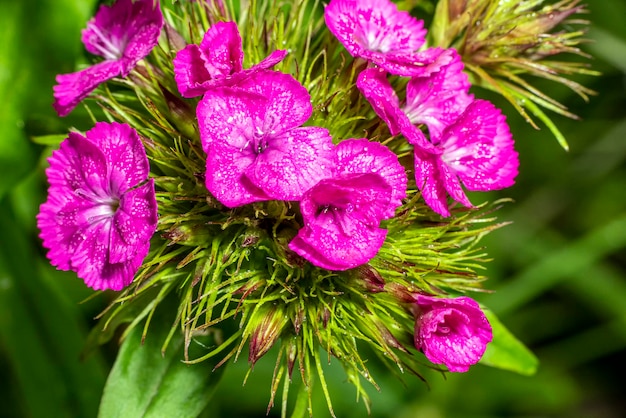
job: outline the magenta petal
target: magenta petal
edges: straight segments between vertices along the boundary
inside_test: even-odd
[[[454,59],[451,50],[446,50],[439,48],[428,48],[426,50],[414,53],[390,53],[368,52],[366,58],[372,61],[392,74],[403,76],[415,76],[426,77],[438,71],[444,66],[449,64]]]
[[[306,192],[301,201],[301,211],[305,225],[322,223],[327,215],[335,217],[341,215],[338,219],[344,219],[344,214],[353,220],[358,220],[361,224],[373,227],[377,227],[386,214],[388,208],[392,190],[388,183],[379,174],[369,173],[359,174],[346,173],[327,179],[323,180]],[[342,225],[347,228],[355,225],[350,222]],[[344,233],[349,234],[353,231],[345,229]]]
[[[237,72],[242,71],[243,56],[242,43],[238,28],[235,22],[218,22],[209,28],[204,37],[200,45],[204,57],[207,70],[212,78],[223,78]]]
[[[473,101],[473,97],[468,93],[470,85],[467,75],[463,71],[463,64],[460,57],[454,50],[450,50],[453,60],[450,64],[444,66],[437,72],[428,77],[412,77],[409,81],[406,92],[406,103],[403,108],[412,124],[427,124],[431,139],[436,145],[439,141],[443,130],[457,120],[469,104]]]
[[[368,0],[364,1],[348,0],[332,0],[325,8],[325,20],[328,28],[346,48],[351,55],[369,59],[382,66],[386,54],[412,54],[423,45],[426,32],[423,27],[423,22],[414,18],[407,12],[399,11],[396,5],[388,0]]]
[[[149,164],[144,147],[136,131],[128,125],[119,123],[109,123],[99,122],[86,134],[86,138],[95,145],[104,155],[108,162],[109,180],[109,191],[120,197],[122,192],[138,184],[146,179],[149,173]]]
[[[469,208],[473,208],[473,206],[465,194],[462,187],[459,179],[455,173],[443,162],[440,160],[437,161],[438,167],[438,172],[445,189],[449,194],[455,201],[460,203],[464,206]]]
[[[268,196],[244,175],[248,168],[256,161],[258,148],[257,123],[261,123],[263,110],[267,105],[267,99],[255,94],[230,88],[220,88],[208,91],[197,106],[197,113],[201,140],[203,148],[207,154],[206,167],[206,187],[223,205],[234,207],[261,200],[267,200]]]
[[[375,142],[371,142],[366,139],[350,139],[343,141],[337,145],[336,150],[337,160],[335,170],[337,174],[351,173],[355,174],[362,173],[372,173],[380,175],[391,188],[391,196],[387,209],[380,214],[385,219],[393,218],[397,207],[401,206],[402,200],[406,197],[407,179],[406,172],[395,154],[382,144]]]
[[[125,262],[139,254],[147,254],[150,244],[150,238],[154,233],[157,222],[157,205],[153,178],[139,187],[127,191],[121,198],[113,219],[110,237],[108,263],[115,263]]]
[[[426,204],[437,213],[444,217],[450,216],[447,201],[447,193],[438,168],[437,160],[438,156],[417,151],[414,152],[415,178],[417,188],[421,191],[422,196]]]
[[[245,173],[252,183],[266,193],[270,198],[280,200],[299,200],[305,192],[321,180],[330,176],[334,158],[334,148],[330,134],[326,129],[317,127],[302,127],[293,129],[278,135],[266,138],[267,144],[265,149],[259,153],[253,164],[249,166]]]
[[[387,124],[392,135],[398,134],[399,130],[397,119],[400,107],[398,98],[387,78],[386,73],[383,69],[377,68],[369,68],[361,72],[358,77],[356,84],[358,88],[368,101],[378,116]]]
[[[286,50],[275,50],[268,56],[260,62],[251,68],[268,69],[272,67],[283,60],[289,52]]]
[[[392,135],[396,135],[399,131],[404,135],[408,142],[421,149],[426,152],[437,153],[439,152],[428,140],[420,129],[414,125],[406,114],[400,108],[398,97],[387,79],[385,71],[379,68],[371,68],[363,71],[359,74],[356,85],[369,102],[378,116],[386,122]]]
[[[288,51],[281,50],[275,51],[259,63],[246,70],[242,68],[243,57],[242,42],[237,26],[235,22],[218,22],[207,31],[200,45],[190,45],[178,52],[173,62],[175,77],[179,90],[183,96],[188,98],[203,95],[206,91],[223,86],[236,86],[259,71],[270,68],[282,60],[286,55]]]
[[[309,244],[307,237],[308,237],[309,231],[303,228],[299,232],[290,242],[288,246],[293,251],[316,266],[322,268],[333,271],[347,270],[344,263],[336,264],[327,259],[324,254],[320,253],[317,248]],[[313,241],[313,245],[317,242]]]
[[[37,216],[37,225],[40,231],[40,238],[42,239],[44,248],[48,249],[47,255],[52,265],[61,270],[69,270],[72,268],[71,263],[71,253],[68,249],[72,238],[80,228],[87,225],[84,214],[93,207],[93,203],[79,196],[70,194],[66,194],[60,189],[53,190],[51,189],[46,202],[40,206],[40,210]]]
[[[483,355],[487,345],[493,338],[491,327],[486,317],[476,302],[467,297],[463,297],[447,299],[418,295],[416,299],[416,304],[421,312],[416,322],[415,339],[415,347],[423,351],[429,360],[436,364],[445,364],[451,372],[466,372],[470,366],[477,363]]]
[[[488,101],[477,100],[472,103],[454,124],[444,131],[441,144],[444,150],[442,160],[454,173],[458,175],[464,185],[470,190],[478,190],[483,191],[496,190],[511,186],[518,171],[518,155],[513,146],[513,140],[504,116],[497,108]]]
[[[192,44],[179,51],[173,61],[175,80],[182,96],[188,98],[195,97],[203,94],[207,90],[202,84],[211,78],[206,66],[201,50],[197,45]]]
[[[121,64],[116,61],[104,61],[75,73],[61,74],[56,77],[57,84],[53,87],[55,101],[52,105],[60,116],[65,116],[71,112],[77,105],[102,83],[121,74]]]
[[[355,267],[365,263],[375,256],[382,245],[386,236],[386,231],[379,228],[378,226],[387,209],[391,195],[391,188],[377,173],[355,174],[346,173],[320,182],[304,194],[301,201],[301,209],[304,225],[294,240],[290,244],[290,248],[297,253],[319,267],[335,270],[343,270]]]
[[[226,144],[215,144],[207,150],[207,160],[206,185],[208,190],[223,204],[228,207],[236,207],[257,201],[270,200],[265,192],[253,184],[244,174],[255,161],[255,156],[253,152],[248,152]]]
[[[376,227],[365,227],[361,225],[355,225],[353,233],[348,236],[344,234],[342,228],[336,220],[330,218],[323,225],[319,224],[301,229],[295,239],[290,242],[288,247],[318,267],[339,271],[357,267],[366,263],[374,257],[384,242],[387,231]],[[343,219],[341,223],[346,223],[347,219]]]
[[[257,94],[225,87],[221,87],[207,92],[197,106],[196,111],[202,145],[205,153],[213,143],[226,143],[235,148],[243,150],[253,145],[250,141],[257,131],[256,126],[264,115],[264,110],[268,104],[267,98]]]
[[[268,99],[268,105],[264,108],[263,125],[258,127],[263,133],[276,134],[301,125],[306,122],[312,113],[311,99],[307,90],[291,75],[275,71],[264,70],[256,73],[236,86],[251,93],[257,94]]]

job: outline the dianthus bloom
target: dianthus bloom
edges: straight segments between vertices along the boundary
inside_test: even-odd
[[[332,139],[327,129],[316,127],[304,127],[300,126],[311,116],[312,108],[309,92],[291,75],[273,71],[264,70],[241,82],[236,88],[223,87],[209,90],[197,106],[197,114],[202,145],[207,155],[206,187],[224,206],[235,207],[261,200],[299,200],[304,192],[330,173],[334,154]]]
[[[44,247],[49,250],[47,255],[53,265],[62,270],[73,270],[88,286],[98,290],[110,289],[119,290],[131,283],[149,249],[149,240],[156,230],[157,220],[157,206],[153,179],[148,179],[149,165],[144,147],[136,131],[124,124],[99,122],[83,136],[72,131],[48,160],[51,166],[45,171],[49,182],[48,199],[41,206],[37,221]]]
[[[148,55],[156,44],[163,24],[163,20],[158,0],[118,0],[112,6],[102,5],[94,17],[90,20],[82,34],[82,41],[88,51],[95,55],[102,56],[105,60],[78,72],[58,75],[56,79],[58,84],[54,86],[54,93],[55,101],[53,105],[60,116],[65,116],[69,113],[100,84],[117,76],[126,77],[139,61]]]
[[[448,62],[450,58],[446,52],[438,48],[430,48],[424,51],[418,52],[424,43],[426,31],[423,26],[423,21],[415,19],[407,12],[398,10],[397,6],[389,0],[332,0],[326,7],[324,13],[326,24],[331,33],[340,41],[352,56],[363,58],[381,67],[392,74],[408,76],[415,75],[427,75]]]
[[[387,231],[379,227],[381,220],[393,217],[396,209],[406,194],[407,181],[405,172],[396,155],[382,144],[370,142],[365,139],[353,139],[342,141],[336,148],[336,160],[333,177],[322,180],[304,194],[300,203],[304,225],[289,245],[291,249],[318,267],[333,270],[345,270],[364,264],[374,257],[384,242]]]
[[[206,32],[200,45],[190,44],[178,52],[173,62],[175,77],[181,96],[189,98],[198,96],[215,87],[235,85],[258,71],[271,68],[285,57],[287,50],[275,50],[261,62],[248,69],[243,69],[243,57],[242,42],[236,22],[218,22]]]
[[[416,147],[414,151],[416,184],[421,191],[425,201],[434,211],[444,216],[450,215],[447,203],[447,194],[466,207],[473,207],[463,190],[461,183],[470,191],[489,191],[502,189],[513,185],[518,172],[518,155],[514,148],[514,143],[504,115],[490,102],[483,100],[475,100],[467,107],[462,115],[451,125],[446,127],[436,145],[440,152],[436,154],[425,153]]]
[[[422,351],[431,362],[445,365],[451,372],[466,372],[470,366],[477,363],[481,358],[486,350],[486,346],[493,338],[491,327],[486,317],[480,308],[477,302],[468,297],[449,298],[445,299],[422,295],[417,295],[414,300],[419,312],[416,321],[414,339],[416,348]]]
[[[469,83],[458,54],[451,49],[452,61],[428,77],[412,77],[407,84],[405,103],[401,104],[384,71],[374,68],[363,71],[358,77],[357,86],[368,100],[379,117],[385,121],[394,135],[400,132],[414,147],[416,185],[421,190],[424,200],[434,211],[443,216],[450,216],[447,201],[448,194],[456,201],[467,207],[473,207],[462,189],[461,183],[470,191],[488,191],[502,189],[512,185],[517,174],[518,159],[513,140],[504,115],[488,101],[475,99],[469,93]],[[428,127],[430,142],[419,127],[420,123]]]

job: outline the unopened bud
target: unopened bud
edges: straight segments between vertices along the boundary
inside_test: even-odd
[[[249,345],[249,362],[253,365],[273,346],[280,336],[288,320],[283,309],[273,306],[265,309],[261,308],[255,314],[254,319],[259,318],[258,324],[251,335]]]

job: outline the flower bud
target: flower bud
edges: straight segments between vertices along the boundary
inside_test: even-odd
[[[253,365],[271,348],[278,339],[288,321],[288,318],[283,310],[277,307],[273,306],[268,308],[262,308],[255,312],[254,319],[259,318],[258,324],[251,335],[249,345],[249,362]]]
[[[415,347],[423,352],[430,361],[436,364],[444,364],[451,372],[466,372],[470,366],[478,362],[486,350],[486,346],[493,338],[490,324],[477,303],[469,297],[462,297],[445,299],[422,295],[416,295],[415,302],[418,309],[414,337]]]
[[[372,293],[378,293],[384,291],[385,287],[385,282],[383,278],[379,272],[374,268],[366,264],[356,268],[355,271],[361,283],[366,290]]]

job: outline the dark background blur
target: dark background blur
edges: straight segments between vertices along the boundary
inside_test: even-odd
[[[581,122],[553,117],[569,142],[570,151],[565,153],[546,129],[535,131],[504,102],[497,103],[507,112],[522,162],[516,186],[499,194],[472,194],[473,203],[503,197],[515,199],[498,213],[498,219],[514,223],[489,235],[483,242],[493,260],[488,266],[489,287],[497,292],[476,297],[496,312],[502,321],[539,356],[541,364],[536,376],[526,377],[478,365],[465,374],[428,375],[429,386],[408,375],[403,384],[375,364],[370,365],[382,391],[371,390],[373,417],[573,417],[618,418],[626,415],[626,251],[626,24],[626,3],[622,0],[588,0],[591,42],[583,48],[594,56],[590,65],[604,75],[576,79],[599,93],[587,103],[564,88],[548,83],[540,84],[582,118]],[[86,130],[92,124],[80,108],[67,119],[58,119],[51,108],[54,75],[74,70],[76,62],[85,60],[79,32],[93,12],[94,0],[0,0],[0,417],[95,417],[103,385],[115,352],[108,347],[82,361],[78,360],[93,318],[106,302],[106,295],[85,301],[92,293],[71,273],[57,272],[48,265],[38,239],[34,218],[45,195],[44,160],[46,147],[32,143],[31,136],[64,134],[71,125]],[[247,364],[244,359],[229,367],[206,416],[263,416],[267,404],[273,360],[259,361],[245,387],[241,387]],[[339,368],[330,366],[327,374],[338,417],[367,416],[362,403],[355,404],[355,392]],[[320,393],[314,416],[326,416],[326,410]]]

